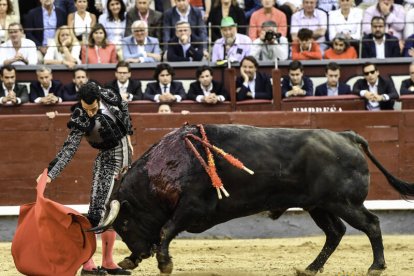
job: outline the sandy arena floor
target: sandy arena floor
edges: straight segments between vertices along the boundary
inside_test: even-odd
[[[173,275],[217,276],[228,275],[246,276],[251,275],[294,275],[294,267],[305,268],[316,256],[323,244],[325,237],[308,237],[304,238],[270,239],[230,240],[186,240],[178,239],[173,241],[170,251],[173,257],[174,267]],[[337,250],[325,265],[323,273],[317,275],[336,276],[357,276],[364,275],[372,262],[372,254],[368,239],[364,236],[345,236]],[[384,236],[385,255],[388,268],[382,275],[387,276],[409,276],[414,275],[414,236],[389,236]],[[10,251],[11,243],[0,243],[0,276],[20,275],[15,268]],[[143,261],[140,266],[133,271],[133,275],[158,275],[158,271],[155,257]],[[129,253],[125,245],[119,241],[116,246],[116,260],[120,260]],[[97,253],[94,258],[98,264],[101,256]]]

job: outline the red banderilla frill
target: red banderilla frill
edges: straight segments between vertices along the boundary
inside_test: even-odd
[[[203,126],[201,125],[197,125],[203,138],[190,134],[186,135],[185,141],[187,145],[193,152],[211,179],[212,181],[212,185],[216,188],[217,194],[219,199],[223,199],[220,191],[227,197],[229,197],[229,193],[225,189],[221,180],[217,172],[215,164],[213,155],[210,150],[212,150],[224,157],[229,163],[238,168],[244,170],[250,174],[254,174],[254,172],[246,167],[245,167],[243,163],[233,156],[227,153],[223,150],[213,145],[209,142]],[[190,140],[189,137],[203,144],[205,150],[207,155],[208,163],[206,163]]]

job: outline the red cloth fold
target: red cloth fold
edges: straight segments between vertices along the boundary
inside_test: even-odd
[[[47,169],[45,169],[41,178],[37,186],[37,198],[35,203],[26,204],[21,206],[16,232],[14,236],[11,249],[16,268],[20,272],[26,275],[56,275],[71,276],[75,275],[80,266],[84,263],[92,256],[96,249],[96,241],[95,234],[90,232],[84,232],[92,227],[87,218],[70,208],[48,199],[43,196],[46,185],[47,177]]]

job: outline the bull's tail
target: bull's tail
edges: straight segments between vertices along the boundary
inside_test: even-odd
[[[368,141],[359,135],[354,132],[350,131],[348,132],[344,132],[345,135],[349,137],[353,141],[361,146],[365,153],[376,166],[384,175],[387,179],[391,186],[403,196],[414,196],[414,183],[409,183],[397,178],[384,168],[382,164],[378,161],[369,148]]]

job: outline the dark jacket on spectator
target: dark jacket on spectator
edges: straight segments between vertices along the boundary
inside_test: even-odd
[[[327,96],[328,92],[327,84],[326,82],[316,87],[315,92],[315,96]],[[338,95],[352,94],[351,93],[351,89],[349,85],[339,82],[338,87]]]
[[[412,35],[410,35],[405,41],[404,48],[402,54],[403,57],[411,57],[408,52],[410,49],[414,48],[414,34]]]
[[[178,43],[178,37],[174,37],[173,39],[169,41],[168,47],[167,56],[168,61],[175,61],[179,62],[184,61],[201,61],[203,57],[203,43],[191,34],[191,45],[187,51],[184,54],[182,45]]]
[[[64,85],[62,92],[62,100],[65,101],[78,101],[78,95],[76,89],[76,87],[74,83],[71,83]]]
[[[196,81],[191,83],[189,89],[187,97],[187,99],[196,101],[197,96],[201,96],[200,95],[204,96],[204,93],[201,87],[200,81]],[[213,86],[212,90],[216,95],[220,95],[224,96],[225,100],[228,100],[228,95],[226,90],[225,90],[220,82],[213,80],[212,81]]]
[[[141,100],[143,99],[143,95],[141,86],[141,82],[139,80],[129,79],[129,81],[127,89],[127,93],[132,95],[133,96],[132,101]],[[105,85],[106,87],[111,88],[118,93],[120,93],[120,91],[117,80],[115,79]]]
[[[44,97],[45,95],[43,90],[39,81],[35,81],[30,84],[30,91],[29,98],[32,103],[39,97]],[[56,97],[58,97],[62,98],[63,90],[63,86],[61,82],[57,80],[52,80],[52,84],[49,93],[53,93]]]
[[[42,46],[44,29],[43,22],[43,11],[41,6],[30,10],[26,17],[24,21],[25,23],[25,33],[27,38],[35,42],[36,46]],[[67,18],[64,11],[58,8],[55,8],[57,21],[56,25],[56,29],[63,25],[67,24]]]
[[[155,96],[158,94],[162,94],[161,88],[159,82],[151,82],[153,83],[148,83],[144,94],[144,99],[147,100],[155,101]],[[181,82],[177,81],[172,81],[170,87],[170,93],[174,95],[178,95],[181,96],[182,100],[186,99],[186,94],[183,86]]]
[[[388,34],[385,34],[385,57],[400,57],[400,50],[398,38],[395,37]],[[366,35],[363,37],[362,46],[362,58],[377,58],[375,43],[373,39],[373,34],[368,34],[370,35]]]
[[[386,80],[380,76],[378,78],[378,87],[377,87],[379,96],[380,95],[387,94],[390,98],[391,99],[387,101],[383,101],[379,102],[381,111],[382,110],[393,110],[394,104],[394,100],[399,98],[399,95],[394,86],[392,82],[388,80]],[[353,93],[357,94],[359,97],[362,90],[369,90],[368,82],[364,79],[360,79],[354,84],[353,89]],[[365,98],[366,106],[368,103],[366,99]]]
[[[21,102],[20,104],[26,103],[29,102],[29,96],[27,88],[27,87],[28,86],[16,83],[15,84],[13,91],[15,92],[17,98],[20,98]],[[3,84],[4,83],[0,82],[0,98],[5,96],[6,95],[4,90],[3,88]]]
[[[303,96],[313,96],[313,84],[312,80],[308,77],[307,76],[303,76],[302,79],[302,84],[301,88],[306,91],[306,95]],[[288,91],[292,90],[292,86],[291,84],[290,77],[288,76],[284,76],[282,82],[282,89],[281,87],[282,93],[282,98],[285,98]]]
[[[207,44],[207,31],[200,11],[196,9],[190,5],[190,11],[188,17],[188,21],[191,27],[192,36],[193,36],[199,41],[201,41]],[[163,19],[163,42],[166,44],[175,36],[175,24],[180,21],[180,17],[177,11],[176,6],[164,12]],[[167,50],[167,45],[165,45],[164,45],[163,49]],[[203,46],[204,49],[206,46]]]
[[[414,87],[414,82],[410,79],[412,78],[408,78],[408,79],[402,81],[400,89],[400,95],[414,94],[414,89],[412,90],[410,90],[410,87]]]
[[[265,74],[260,72],[256,72],[255,87],[255,98],[253,99],[271,99],[273,98],[272,87],[269,76]],[[239,76],[236,80],[236,96],[238,101],[252,99],[251,97],[246,94],[250,92],[250,88],[243,85],[244,80],[243,77]]]

